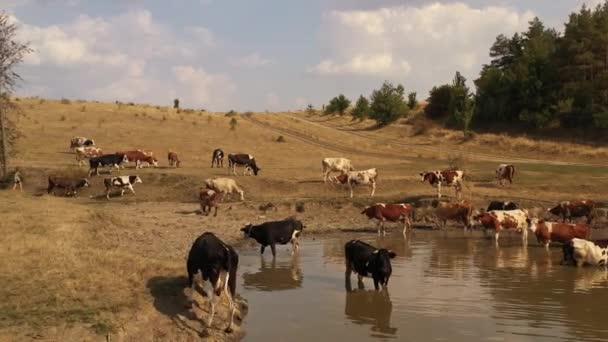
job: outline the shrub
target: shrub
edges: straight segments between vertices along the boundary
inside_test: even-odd
[[[231,130],[235,131],[238,125],[238,122],[236,118],[234,117],[232,117],[229,123],[230,127],[230,131]]]
[[[317,112],[313,105],[311,104],[309,104],[306,108],[306,113],[310,116],[315,115]]]
[[[421,135],[426,133],[431,129],[432,125],[429,121],[422,119],[416,119],[413,123],[412,135],[415,136]]]
[[[371,97],[370,118],[376,121],[379,126],[383,126],[395,121],[407,113],[407,107],[404,98],[404,87],[399,84],[396,88],[392,83],[385,81],[379,90],[373,90]]]
[[[254,112],[248,111],[244,113],[245,116],[250,117],[254,114],[252,113]]]
[[[63,98],[60,101],[61,104],[71,104],[71,101],[69,99]]]
[[[45,103],[45,99],[40,99],[39,102],[39,104],[44,104]]]
[[[66,116],[64,115],[63,114],[60,118],[60,121],[65,121],[66,120]]]
[[[338,113],[341,115],[343,115],[350,105],[351,101],[348,99],[342,94],[340,94],[340,95],[331,99],[329,103],[325,108],[325,113],[328,114]]]
[[[282,143],[286,142],[285,138],[281,135],[277,137],[276,142]]]
[[[134,102],[128,102],[127,105],[130,106],[135,106]]]
[[[83,105],[80,110],[82,112],[86,112],[86,106]]]
[[[237,114],[238,113],[233,110],[231,110],[224,115],[227,117],[235,117]]]
[[[173,107],[174,109],[178,109],[179,107],[179,102],[180,102],[178,98],[176,98],[175,100],[174,98],[173,104],[174,102]]]
[[[161,119],[162,121],[166,121],[167,119],[167,118],[164,114]]]
[[[355,107],[352,111],[351,114],[353,117],[353,119],[357,119],[362,120],[366,118],[370,115],[370,104],[368,99],[362,95],[358,98],[358,99],[355,105]]]
[[[415,109],[418,103],[417,98],[417,93],[415,92],[410,92],[408,95],[408,100],[407,105],[410,110],[411,110]]]

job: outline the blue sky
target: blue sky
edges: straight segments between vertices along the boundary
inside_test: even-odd
[[[287,110],[300,109],[310,103],[318,107],[340,92],[353,99],[362,94],[367,96],[385,80],[404,84],[407,91],[415,91],[425,99],[431,86],[450,81],[457,69],[471,81],[478,75],[481,65],[488,61],[488,50],[498,33],[510,34],[524,30],[532,17],[538,16],[548,25],[560,30],[569,13],[582,5],[583,0],[489,0],[436,1],[376,0],[259,0],[182,0],[168,1],[120,0],[93,1],[77,0],[0,0],[0,7],[9,13],[20,27],[20,39],[28,41],[35,50],[20,68],[24,81],[17,91],[19,95],[37,95],[42,97],[129,101],[168,105],[177,96],[185,107],[222,111],[232,109],[240,111]],[[600,0],[588,0],[587,4],[596,5]]]

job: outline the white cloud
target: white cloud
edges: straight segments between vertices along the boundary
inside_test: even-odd
[[[192,27],[188,27],[185,31],[193,36],[197,41],[196,43],[201,43],[209,47],[215,46],[216,44],[215,38],[212,32],[208,29],[204,27],[200,26],[194,26]]]
[[[337,63],[329,59],[324,60],[316,66],[309,69],[310,72],[314,72],[325,75],[332,74],[379,74],[388,75],[397,73],[401,75],[406,75],[410,72],[411,68],[410,64],[405,60],[393,61],[393,57],[389,54],[373,54],[371,55],[358,55],[353,57],[345,63]]]
[[[266,94],[265,99],[266,109],[269,110],[278,110],[280,106],[280,100],[279,96],[275,93],[274,92],[270,92]]]
[[[173,68],[174,75],[179,83],[180,94],[181,98],[185,100],[184,103],[194,106],[207,106],[212,102],[217,105],[227,105],[228,103],[226,96],[231,94],[236,90],[236,86],[229,77],[221,74],[213,74],[206,72],[203,68],[186,65],[181,65]]]
[[[420,90],[425,90],[440,82],[447,82],[457,69],[470,78],[477,75],[483,63],[489,62],[488,52],[497,35],[501,33],[510,35],[517,31],[525,30],[528,22],[534,15],[531,11],[520,12],[510,8],[493,6],[475,8],[463,3],[435,3],[418,6],[404,6],[367,10],[332,11],[324,14],[323,41],[329,54],[319,63],[308,70],[321,75],[376,75],[401,82],[412,80]]]
[[[233,58],[229,61],[231,65],[235,66],[253,68],[264,66],[271,64],[272,60],[262,57],[259,53],[255,52],[248,55],[237,58]]]

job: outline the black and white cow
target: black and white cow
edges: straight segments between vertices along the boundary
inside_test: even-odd
[[[209,232],[205,232],[195,240],[188,255],[187,263],[189,298],[190,302],[193,303],[193,295],[195,279],[195,275],[200,271],[203,281],[209,281],[213,289],[209,294],[210,298],[209,300],[211,308],[207,326],[211,327],[215,312],[215,297],[220,297],[223,290],[228,300],[231,309],[229,323],[225,331],[231,333],[236,305],[234,301],[236,293],[236,285],[238,262],[238,255],[232,246],[225,243],[213,234]]]
[[[266,247],[270,245],[273,257],[276,256],[275,244],[283,244],[292,243],[292,254],[299,249],[299,242],[298,240],[304,227],[301,221],[291,218],[279,221],[272,221],[257,225],[248,224],[240,230],[244,233],[245,238],[254,238],[261,246],[260,253],[263,254]]]
[[[255,159],[252,155],[246,154],[228,154],[229,167],[231,170],[232,174],[236,175],[236,166],[241,166],[245,167],[244,174],[245,176],[248,172],[250,175],[252,171],[256,177],[261,169],[257,165]]]
[[[211,168],[215,167],[219,167],[223,168],[224,153],[223,150],[219,149],[216,149],[213,151],[212,158]]]
[[[119,188],[121,191],[121,196],[124,196],[125,189],[129,189],[135,196],[135,192],[132,186],[137,183],[143,183],[139,176],[135,175],[131,176],[120,176],[108,178],[104,179],[105,193],[108,200],[110,199],[110,195],[112,188]]]
[[[90,158],[89,161],[90,168],[88,173],[90,177],[94,173],[99,176],[98,168],[105,166],[115,167],[119,169],[121,164],[128,162],[128,158],[125,154],[116,153],[114,154],[108,154],[97,157]]]
[[[519,209],[516,203],[509,201],[502,202],[500,201],[491,201],[486,211],[501,210],[514,210]]]
[[[383,248],[379,249],[369,244],[359,240],[351,240],[345,244],[345,263],[346,267],[345,276],[345,282],[347,291],[351,291],[350,281],[350,277],[353,270],[358,276],[358,284],[359,288],[363,288],[362,277],[372,277],[375,289],[378,290],[380,285],[386,290],[392,271],[390,260],[397,256],[394,252]]]

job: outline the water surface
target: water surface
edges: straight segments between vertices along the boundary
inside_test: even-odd
[[[240,249],[239,291],[249,302],[249,312],[245,321],[246,341],[361,341],[374,340],[425,341],[608,341],[608,276],[605,270],[598,268],[577,269],[560,265],[561,248],[553,248],[548,252],[533,243],[525,249],[518,238],[505,239],[498,248],[482,235],[459,232],[416,231],[407,240],[399,235],[377,238],[368,234],[347,234],[315,240],[304,239],[299,254],[292,256],[288,246],[279,246],[275,262],[269,252],[262,258],[257,248]],[[356,274],[351,275],[354,291],[348,293],[345,288],[343,245],[354,237],[375,245],[391,249],[399,255],[392,261],[393,273],[387,291],[374,291],[372,279],[364,279],[365,289],[357,289]]]

